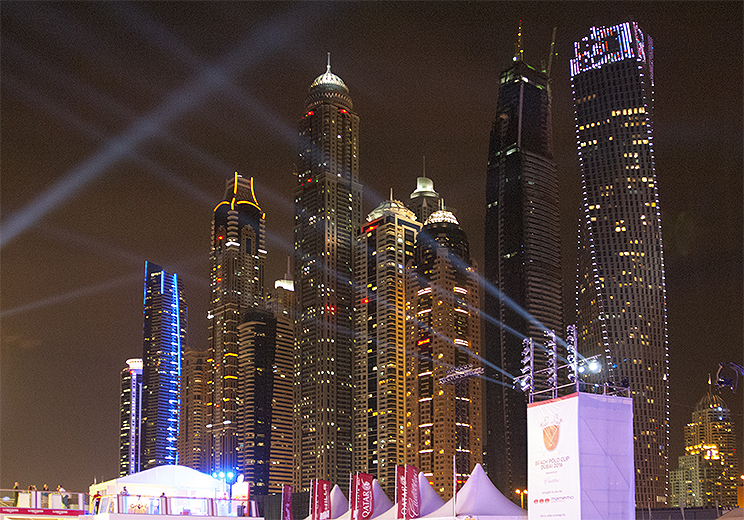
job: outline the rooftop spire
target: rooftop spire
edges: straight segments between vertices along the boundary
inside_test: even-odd
[[[328,52],[327,55],[327,73],[330,73],[331,71],[330,56],[330,52]]]
[[[393,189],[391,186],[390,191],[390,198],[389,200],[393,201]]]
[[[514,61],[523,61],[522,37],[522,22],[520,19],[519,25],[517,42],[515,46],[515,52]]]

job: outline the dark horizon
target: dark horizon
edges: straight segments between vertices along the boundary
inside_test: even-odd
[[[180,276],[190,314],[189,347],[206,349],[209,290],[209,232],[213,209],[223,198],[225,182],[237,171],[256,180],[256,198],[266,212],[267,245],[266,284],[284,276],[287,255],[291,254],[298,123],[310,83],[324,71],[329,50],[333,72],[346,82],[360,121],[360,179],[364,187],[363,217],[393,190],[396,199],[408,200],[426,157],[426,172],[469,236],[472,255],[482,273],[485,181],[489,133],[496,110],[499,74],[511,64],[520,19],[525,61],[537,67],[547,58],[553,27],[557,27],[556,56],[552,64],[554,153],[559,175],[564,316],[567,324],[575,314],[576,246],[580,186],[568,61],[574,45],[594,25],[612,25],[633,17],[655,41],[655,151],[661,204],[669,326],[670,380],[670,470],[682,453],[683,427],[721,361],[744,361],[742,290],[742,5],[737,2],[644,2],[597,4],[531,2],[519,3],[76,3],[8,2],[0,12],[2,91],[0,198],[1,239],[0,488],[47,484],[77,491],[118,474],[119,377],[127,359],[142,356],[142,286],[144,261],[153,261]],[[742,447],[742,398],[725,390],[721,395],[734,412]]]

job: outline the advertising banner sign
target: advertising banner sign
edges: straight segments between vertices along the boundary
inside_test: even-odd
[[[292,513],[292,493],[293,489],[291,485],[283,484],[282,487],[282,499],[281,516],[281,520],[293,520]]]
[[[374,475],[363,473],[357,473],[355,476],[354,495],[355,499],[352,517],[355,520],[369,520],[372,516],[374,508],[373,485]]]
[[[315,480],[312,499],[313,501],[313,520],[329,520],[331,517],[331,502],[330,498],[331,490],[331,484],[328,480]]]
[[[406,465],[396,467],[396,477],[398,481],[396,502],[398,503],[397,514],[397,519],[414,519],[420,517],[420,492],[418,480],[418,469],[413,466]]]
[[[578,404],[577,393],[566,397],[530,404],[527,411],[528,427],[528,464],[529,516],[530,520],[549,518],[581,519],[578,423]]]

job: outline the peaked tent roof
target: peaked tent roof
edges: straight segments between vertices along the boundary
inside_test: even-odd
[[[527,512],[509,500],[493,485],[480,464],[477,464],[467,481],[457,494],[457,516],[478,516],[479,520],[523,520],[527,518]],[[444,518],[453,518],[453,505],[452,499],[435,511],[423,517],[427,519]]]
[[[332,489],[331,494],[331,514],[333,518],[337,518],[343,515],[348,512],[349,508],[348,502],[346,498],[337,483]]]

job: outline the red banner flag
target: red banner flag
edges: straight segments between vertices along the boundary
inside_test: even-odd
[[[396,499],[398,504],[397,518],[406,520],[418,518],[420,515],[420,491],[418,483],[418,469],[413,466],[398,466],[396,469],[396,477],[398,482]]]
[[[354,496],[355,496],[352,520],[369,520],[372,516],[374,509],[373,482],[374,475],[363,473],[357,473],[355,476],[356,481],[354,487]]]
[[[282,499],[281,520],[293,520],[292,513],[292,493],[293,489],[291,485],[283,484],[282,487]]]
[[[313,496],[313,520],[330,520],[331,516],[331,502],[330,498],[331,488],[331,482],[324,480],[316,480],[315,482]]]

